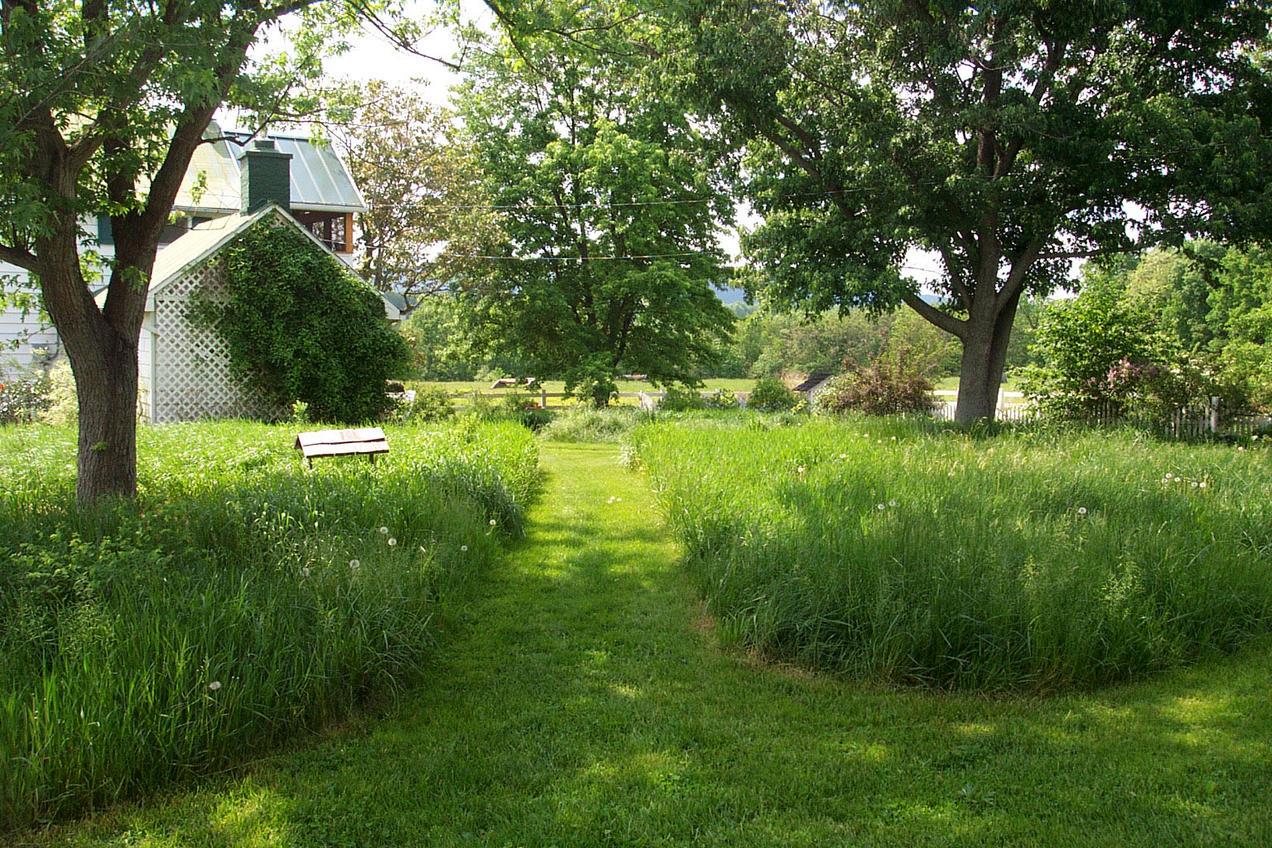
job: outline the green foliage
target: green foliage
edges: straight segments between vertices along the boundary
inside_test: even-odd
[[[69,362],[64,358],[60,358],[48,372],[49,387],[47,408],[41,413],[40,422],[60,426],[74,423],[78,415],[78,401],[74,377]]]
[[[332,460],[306,472],[291,447],[291,429],[224,423],[144,430],[143,497],[136,503],[80,513],[75,507],[65,457],[74,447],[73,431],[16,428],[1,435],[0,468],[6,483],[0,502],[0,743],[8,755],[0,763],[0,818],[7,826],[73,814],[252,756],[289,734],[339,719],[370,695],[401,685],[418,673],[433,638],[435,616],[495,554],[499,532],[517,535],[538,477],[535,444],[523,429],[506,425],[430,430],[389,430],[393,451],[376,463]]]
[[[630,407],[615,407],[601,410],[589,405],[577,405],[557,414],[541,431],[539,435],[550,441],[584,443],[620,443],[639,423],[647,418],[647,414]]]
[[[125,846],[328,846],[465,844],[590,848],[615,842],[683,848],[776,848],[786,846],[1091,848],[1266,844],[1269,826],[1267,745],[1272,736],[1271,639],[1233,656],[1130,684],[1042,698],[897,691],[797,670],[725,648],[686,589],[681,546],[653,516],[647,482],[621,468],[615,446],[542,444],[546,496],[532,508],[529,540],[516,546],[464,604],[433,677],[394,703],[387,720],[358,722],[184,791],[30,837],[36,845],[114,848]]]
[[[1067,280],[1070,257],[1170,243],[1198,233],[1236,240],[1267,237],[1272,216],[1264,163],[1272,159],[1267,38],[1272,9],[1257,0],[1200,4],[1056,3],[969,4],[837,3],[796,5],[700,0],[668,6],[662,46],[682,85],[698,97],[698,111],[737,155],[736,183],[764,223],[743,237],[752,290],[813,313],[846,306],[880,314],[903,302],[967,344],[964,421],[993,414],[991,399],[1002,373],[993,349],[1006,343],[1020,298],[1046,295]],[[937,310],[920,298],[920,282],[903,263],[914,248],[940,252],[943,272],[932,284],[948,307]],[[1143,210],[1146,221],[1130,221],[1131,208]]]
[[[750,314],[738,323],[733,343],[725,360],[737,373],[758,377],[795,373],[834,372],[863,366],[886,352],[903,346],[917,356],[921,352],[924,370],[937,378],[957,374],[960,354],[958,342],[910,311],[898,310],[873,318],[859,311],[844,315],[829,311],[809,318],[795,313],[760,310]],[[1023,364],[1016,350],[1009,358],[1012,365]]]
[[[938,688],[1051,690],[1128,679],[1237,647],[1272,630],[1272,584],[1265,578],[1272,547],[1272,483],[1266,473],[1266,450],[1164,445],[1129,432],[1038,432],[1000,436],[992,445],[959,431],[913,422],[869,418],[847,424],[817,420],[796,428],[756,428],[723,421],[652,425],[638,430],[633,441],[672,527],[687,551],[686,563],[724,637],[774,657],[865,679]]]
[[[851,412],[873,415],[931,414],[934,404],[934,386],[917,360],[901,352],[894,355],[883,356],[865,366],[834,378],[816,400],[818,411],[841,414]]]
[[[421,90],[397,87],[377,80],[366,83],[360,92],[357,107],[349,123],[336,131],[335,138],[368,209],[357,215],[362,277],[379,290],[397,292],[412,298],[441,291],[449,281],[466,272],[472,262],[465,257],[478,251],[483,238],[496,224],[470,149],[460,138],[453,114],[430,103]],[[468,379],[460,376],[423,375],[425,379]]]
[[[771,377],[758,379],[748,397],[747,409],[765,412],[779,412],[791,410],[796,404],[799,398],[778,379]]]
[[[52,384],[49,377],[42,373],[33,371],[10,379],[6,382],[0,382],[0,425],[20,423],[28,423],[41,419],[51,405],[51,397]]]
[[[429,386],[417,390],[414,400],[410,402],[402,402],[395,411],[395,418],[405,421],[410,420],[422,422],[435,422],[447,420],[455,414],[453,399],[449,391],[443,386]]]
[[[215,325],[227,341],[234,373],[276,407],[288,407],[297,400],[306,402],[311,420],[334,422],[361,422],[379,418],[393,406],[385,391],[386,380],[405,366],[409,356],[405,341],[386,324],[382,298],[291,224],[267,216],[236,238],[224,253],[230,297],[224,304],[212,304]]]
[[[1118,415],[1133,403],[1155,400],[1167,405],[1178,400],[1177,381],[1172,381],[1172,370],[1183,358],[1175,340],[1158,329],[1153,315],[1124,298],[1124,281],[1115,267],[1088,271],[1082,294],[1073,300],[1053,302],[1041,317],[1032,349],[1038,363],[1016,372],[1021,389],[1045,414],[1066,417],[1090,416],[1106,410]],[[1133,379],[1142,374],[1146,380]]]
[[[711,369],[734,321],[711,287],[730,277],[716,239],[719,217],[731,214],[730,205],[711,183],[709,154],[701,130],[660,82],[655,69],[633,67],[622,54],[550,41],[540,30],[500,40],[475,58],[458,106],[494,203],[502,208],[501,231],[480,253],[502,257],[461,276],[456,283],[475,345],[488,353],[525,360],[535,375],[564,377],[569,392],[600,405],[608,403],[617,375],[643,372],[655,385],[691,381]],[[584,17],[601,26],[613,9],[571,9],[559,4],[542,7],[542,26],[577,27]]]

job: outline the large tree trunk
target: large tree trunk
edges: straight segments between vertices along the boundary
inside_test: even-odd
[[[95,502],[106,496],[134,497],[137,489],[136,459],[138,367],[136,346],[116,336],[98,356],[86,357],[77,362],[74,354],[70,356],[79,407],[77,499],[82,503]]]
[[[990,308],[974,312],[966,325],[960,369],[960,378],[955,419],[957,423],[968,425],[981,421],[992,421],[995,417],[998,397],[1004,372],[1008,345],[1019,300],[1018,294],[1002,305],[995,316]]]

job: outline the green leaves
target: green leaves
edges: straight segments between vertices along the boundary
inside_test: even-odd
[[[359,422],[377,419],[392,405],[385,393],[385,380],[409,361],[405,341],[385,323],[382,297],[343,267],[292,225],[266,217],[246,231],[227,249],[225,262],[230,292],[229,301],[217,309],[215,324],[229,344],[232,366],[248,386],[260,392],[276,406],[288,408],[297,400],[307,404],[314,421]]]
[[[710,288],[729,277],[716,244],[718,221],[731,210],[711,179],[711,154],[700,128],[687,118],[685,105],[669,95],[645,58],[609,40],[625,32],[621,8],[583,9],[554,2],[534,9],[539,34],[519,30],[479,60],[460,98],[458,107],[494,205],[500,211],[500,233],[482,246],[481,254],[494,258],[458,277],[456,284],[476,344],[488,352],[525,360],[539,376],[562,375],[571,391],[604,404],[618,374],[641,371],[657,383],[692,381],[714,360],[716,343],[727,337],[732,319]]]

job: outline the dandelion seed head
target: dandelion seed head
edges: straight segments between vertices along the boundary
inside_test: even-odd
[[[388,535],[389,529],[385,526],[381,526],[378,532],[382,535]]]
[[[1086,507],[1082,506],[1077,508],[1077,514],[1082,516],[1086,515],[1088,511]]]
[[[497,526],[497,520],[493,518],[489,520],[489,526],[493,527]]]
[[[397,539],[390,537],[387,541],[388,546],[392,547],[397,545]]]
[[[877,510],[882,511],[886,509],[886,505],[881,502],[877,504]]]
[[[469,547],[465,544],[460,546],[460,551],[463,552],[467,552]]]
[[[222,684],[219,680],[213,680],[208,685],[208,690],[213,692],[217,691],[221,688]]]
[[[353,559],[349,561],[349,566],[351,570],[358,570],[360,567],[360,561],[357,559]]]

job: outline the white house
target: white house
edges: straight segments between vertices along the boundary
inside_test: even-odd
[[[289,197],[278,199],[292,217],[327,247],[352,266],[353,260],[353,215],[366,207],[347,167],[329,146],[319,145],[299,136],[272,135],[273,153],[290,166],[285,179]],[[246,188],[250,183],[248,161],[253,149],[246,134],[224,130],[212,123],[206,135],[208,140],[196,150],[173,209],[178,219],[163,232],[153,282],[159,282],[159,268],[167,251],[189,232],[215,220],[239,214],[246,206]],[[61,353],[56,331],[33,310],[24,311],[10,304],[0,312],[0,379],[26,368],[51,364]],[[85,233],[84,251],[95,250],[107,258],[114,252],[109,218],[83,221]],[[0,262],[0,281],[7,291],[32,287],[24,270]],[[142,335],[143,354],[148,340]]]

